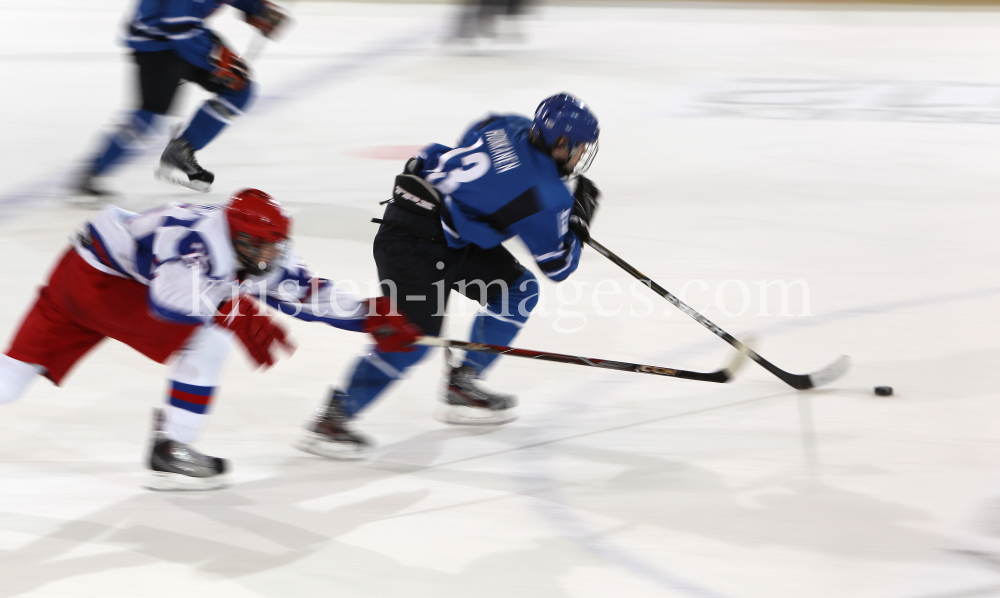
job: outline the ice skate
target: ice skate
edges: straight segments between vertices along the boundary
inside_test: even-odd
[[[228,462],[223,459],[202,454],[188,445],[174,441],[164,437],[158,437],[154,442],[149,465],[151,472],[145,487],[152,490],[168,491],[177,490],[208,490],[220,488],[230,485]]]
[[[306,433],[295,446],[305,452],[328,458],[349,460],[366,458],[374,449],[373,442],[367,437],[352,430],[349,425],[349,419],[342,409],[341,403],[345,395],[341,391],[334,389],[325,405],[319,408],[314,417],[307,422]]]
[[[154,439],[149,462],[150,474],[144,486],[149,489],[163,491],[188,490],[208,490],[220,488],[230,485],[228,460],[202,454],[188,445],[168,439],[163,431],[163,412],[158,409],[154,413]]]
[[[196,160],[193,149],[185,139],[178,137],[170,142],[161,156],[160,164],[156,172],[157,178],[201,192],[208,192],[214,180],[214,174],[202,168]]]
[[[473,366],[461,366],[452,368],[444,394],[444,404],[435,417],[445,423],[461,425],[499,425],[513,421],[519,416],[516,412],[516,397],[512,395],[496,393],[483,388],[477,381],[478,373]]]

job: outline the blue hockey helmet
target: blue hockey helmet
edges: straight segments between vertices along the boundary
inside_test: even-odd
[[[585,144],[584,151],[571,172],[563,172],[564,175],[580,175],[588,169],[597,151],[600,130],[597,119],[584,102],[567,93],[560,93],[542,101],[536,110],[532,126],[532,133],[550,150],[560,138],[564,137],[568,140],[571,157],[580,144]]]

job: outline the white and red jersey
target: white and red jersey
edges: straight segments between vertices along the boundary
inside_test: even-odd
[[[91,266],[108,274],[133,279],[148,286],[149,310],[161,319],[183,323],[208,323],[220,304],[243,293],[255,294],[283,312],[307,321],[321,321],[339,328],[361,331],[366,305],[354,294],[340,289],[329,280],[315,277],[293,252],[289,252],[263,276],[238,279],[239,264],[232,242],[224,206],[197,206],[186,204],[171,204],[139,214],[111,206],[86,223],[74,242],[75,249]]]

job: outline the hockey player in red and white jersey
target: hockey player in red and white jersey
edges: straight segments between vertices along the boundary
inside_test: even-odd
[[[274,365],[276,349],[293,349],[285,331],[259,303],[258,298],[300,319],[323,322],[344,329],[371,333],[382,350],[403,351],[421,332],[394,309],[389,298],[363,299],[342,291],[328,280],[314,277],[289,248],[290,218],[277,201],[257,189],[238,191],[225,206],[168,205],[139,214],[111,206],[83,226],[55,268],[4,355],[0,355],[0,405],[18,399],[38,374],[59,385],[74,364],[106,336],[118,340],[160,363],[171,361],[166,404],[159,414],[148,466],[152,472],[146,486],[157,490],[212,489],[230,484],[226,460],[201,454],[190,446],[199,437],[234,335],[259,367]]]

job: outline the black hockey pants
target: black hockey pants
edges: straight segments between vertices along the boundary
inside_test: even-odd
[[[444,239],[440,223],[435,216],[414,214],[390,203],[386,208],[384,218],[374,241],[373,250],[384,295],[395,296],[400,311],[421,328],[426,335],[439,336],[450,290],[454,289],[482,305],[505,288],[511,288],[526,269],[502,244],[488,250],[472,245],[457,249],[449,247]]]

